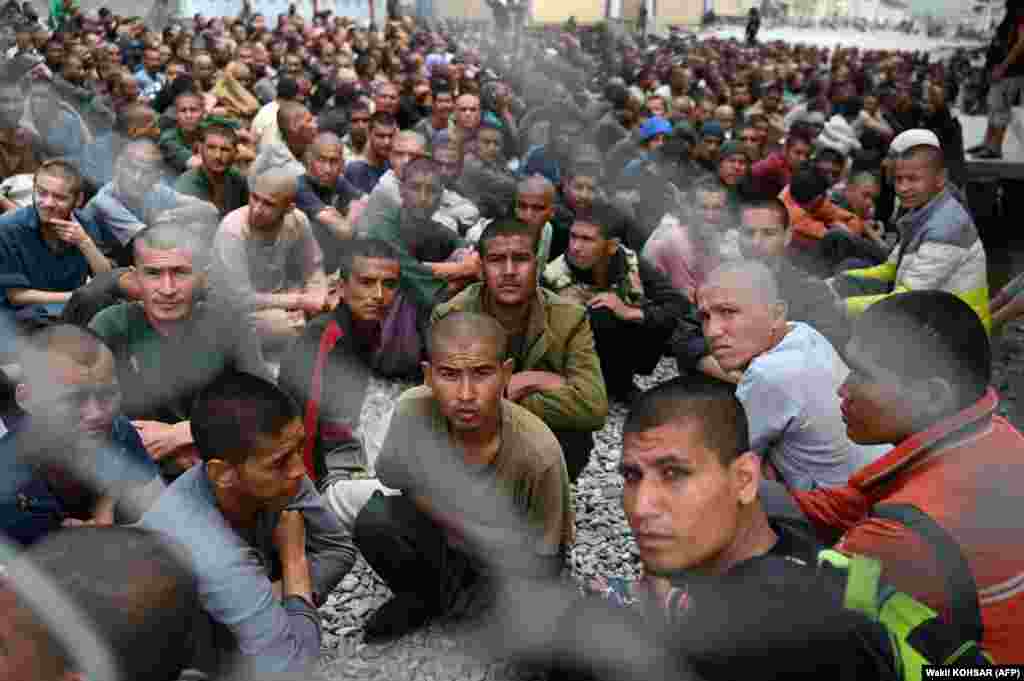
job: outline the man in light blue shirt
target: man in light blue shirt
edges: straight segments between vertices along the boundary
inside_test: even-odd
[[[122,248],[120,253],[115,253],[115,260],[122,265],[131,265],[131,251],[127,248],[133,237],[155,218],[158,213],[198,199],[180,193],[160,182],[164,169],[162,155],[156,143],[149,139],[139,139],[126,144],[118,158],[114,173],[114,179],[102,187],[86,205],[82,212],[86,220],[96,223],[111,241],[115,240]]]
[[[153,101],[166,82],[166,75],[161,72],[161,58],[159,49],[154,47],[146,47],[143,52],[142,65],[135,71],[134,76],[139,87],[141,100],[148,103]]]
[[[736,393],[748,416],[751,448],[762,455],[767,472],[780,479],[787,487],[804,490],[845,484],[851,474],[879,456],[887,448],[860,446],[848,440],[837,391],[850,370],[829,342],[808,324],[786,321],[786,309],[772,271],[761,263],[740,261],[717,267],[698,290],[697,300],[705,336],[716,362],[738,382]]]

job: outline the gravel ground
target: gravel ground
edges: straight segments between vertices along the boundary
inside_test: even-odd
[[[437,623],[388,645],[369,645],[362,643],[362,623],[391,596],[388,589],[361,559],[322,609],[325,633],[322,656],[322,673],[326,679],[372,681],[439,681],[449,679],[461,681],[532,681],[543,676],[503,660],[485,659],[473,654],[451,626]],[[596,575],[633,577],[637,575],[636,551],[623,516],[620,503],[622,481],[616,471],[620,449],[621,430],[626,411],[624,405],[613,402],[605,428],[597,434],[595,452],[575,487],[577,542],[572,551],[569,577],[578,584]],[[1016,391],[1024,379],[1024,324],[1009,324],[996,344],[993,383],[1003,397],[1001,412],[1018,425]],[[376,418],[376,427],[366,434],[372,446],[379,446],[390,419],[390,409],[403,386],[375,381],[368,409]],[[642,388],[675,376],[674,362],[663,360],[653,375],[640,381]]]

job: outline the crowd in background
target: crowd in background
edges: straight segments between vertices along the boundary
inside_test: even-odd
[[[1024,22],[1013,1],[991,52],[990,130],[983,145],[967,151],[953,106],[960,83],[955,67],[920,54],[766,42],[621,33],[605,26],[524,27],[516,4],[492,26],[391,16],[377,28],[328,12],[263,16],[244,2],[237,17],[128,17],[54,0],[47,23],[12,0],[0,10],[14,32],[0,66],[0,357],[4,369],[0,427],[0,531],[17,547],[1,589],[11,641],[0,653],[0,679],[59,679],[85,670],[82,644],[44,612],[31,587],[36,569],[50,575],[90,617],[124,678],[173,679],[186,667],[217,678],[240,664],[252,674],[306,669],[322,651],[321,607],[361,554],[394,594],[364,625],[367,641],[391,640],[440,617],[478,622],[493,647],[567,678],[733,678],[753,665],[773,677],[907,678],[912,655],[967,664],[1021,662],[1024,561],[1015,542],[1024,439],[996,410],[989,339],[1024,309],[1020,278],[990,299],[986,253],[966,198],[967,155],[998,159],[1024,55]],[[577,599],[565,563],[575,541],[575,490],[613,403],[628,409],[621,443],[622,502],[645,576],[575,584],[592,595]],[[875,608],[850,602],[840,555],[862,556],[935,617],[904,647]],[[366,396],[380,379],[407,382],[383,442],[370,439]],[[644,393],[633,380],[669,361],[679,376]]]

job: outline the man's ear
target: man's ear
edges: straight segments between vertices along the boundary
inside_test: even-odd
[[[430,362],[426,361],[421,361],[421,367],[423,371],[424,379],[424,384],[433,389],[433,383],[432,368]]]
[[[755,451],[746,451],[733,461],[729,468],[736,499],[742,506],[747,506],[756,501],[759,487],[762,476],[761,471],[762,461],[760,456]]]
[[[617,251],[618,251],[621,244],[621,240],[617,237],[612,239],[608,240],[607,249],[607,253],[609,257],[614,256]]]
[[[941,377],[934,377],[916,384],[912,389],[915,404],[925,417],[921,422],[933,423],[955,411],[956,403],[956,392],[950,383]]]
[[[788,302],[780,300],[772,304],[775,315],[775,324],[781,324],[783,327],[786,323],[788,311]]]
[[[235,486],[238,481],[238,473],[236,467],[230,463],[220,459],[212,459],[206,464],[208,478],[216,488],[225,489],[229,489]]]
[[[500,364],[500,369],[502,380],[502,396],[506,393],[509,383],[514,372],[515,365],[514,360],[510,357]]]
[[[790,247],[791,243],[792,243],[794,230],[790,226],[786,230],[786,235],[785,239],[784,244],[786,248]]]
[[[84,192],[79,192],[79,193],[74,205],[74,209],[81,209],[85,202],[85,196]]]
[[[27,407],[32,399],[31,394],[31,390],[28,384],[24,383],[17,383],[15,390],[15,399],[18,406],[20,408],[24,411],[28,411]]]

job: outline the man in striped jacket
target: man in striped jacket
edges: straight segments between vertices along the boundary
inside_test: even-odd
[[[859,444],[893,444],[892,450],[854,473],[846,486],[792,492],[797,503],[818,528],[843,534],[836,548],[881,559],[884,580],[939,609],[949,606],[952,596],[942,578],[950,566],[938,562],[929,546],[909,528],[872,515],[877,504],[911,504],[930,516],[957,541],[976,583],[984,627],[983,646],[999,664],[1024,663],[1024,555],[1019,541],[1024,525],[1019,509],[1020,488],[1024,485],[1024,437],[997,413],[998,395],[991,387],[991,349],[985,330],[970,307],[949,292],[919,291],[894,295],[868,309],[857,322],[845,356],[852,372],[838,391],[848,437]]]
[[[904,213],[895,223],[900,233],[900,242],[886,262],[875,267],[847,271],[833,280],[834,289],[845,300],[848,313],[854,317],[884,297],[900,292],[923,290],[941,290],[955,294],[971,306],[978,315],[987,330],[991,325],[985,251],[969,213],[947,186],[943,153],[937,137],[930,130],[914,129],[902,133],[892,143],[889,154],[894,155],[893,178],[897,195]]]

